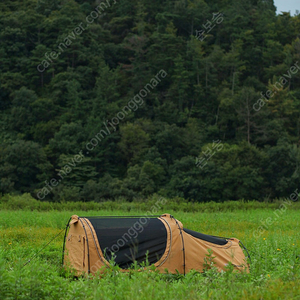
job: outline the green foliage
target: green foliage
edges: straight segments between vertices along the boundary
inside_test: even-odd
[[[12,2],[5,0],[0,5],[0,193],[30,193],[35,196],[52,179],[60,180],[58,173],[82,150],[84,158],[44,198],[49,201],[101,201],[105,199],[145,199],[156,193],[169,197],[181,197],[196,202],[254,199],[288,197],[300,184],[299,151],[300,129],[300,76],[299,69],[278,89],[275,85],[299,59],[300,41],[298,35],[300,28],[300,17],[284,13],[276,15],[273,1],[226,1],[222,0],[162,1],[154,0],[93,2],[80,0],[17,0]],[[196,160],[216,140],[221,140],[225,148],[212,155],[203,169],[196,167]],[[219,11],[222,16],[202,42],[196,38],[196,31],[205,30],[204,25]],[[253,107],[267,90],[275,92],[258,111]],[[88,24],[87,17],[100,14]],[[158,76],[162,70],[166,72],[166,77]]]
[[[16,211],[0,211],[0,299],[7,299],[94,299],[277,299],[297,299],[300,295],[300,273],[299,232],[297,228],[299,212],[293,209],[288,209],[260,236],[253,234],[258,228],[261,221],[274,216],[274,208],[252,209],[245,211],[237,209],[232,213],[223,209],[228,203],[223,203],[218,213],[201,211],[201,213],[178,211],[173,215],[183,223],[184,227],[205,233],[222,236],[233,236],[242,240],[250,252],[252,261],[250,273],[238,273],[230,263],[222,273],[215,270],[213,253],[209,248],[206,257],[206,270],[202,273],[193,270],[187,274],[172,273],[161,274],[146,262],[141,266],[136,264],[127,272],[123,272],[112,260],[110,267],[103,269],[104,273],[76,278],[70,269],[61,269],[61,256],[63,237],[63,232],[43,250],[37,253],[45,244],[53,238],[64,228],[71,214],[76,213],[80,215],[131,215],[140,213],[139,208],[130,212],[125,209],[111,210],[100,210],[97,206],[88,212],[78,210],[41,212],[24,210]],[[17,199],[25,203],[32,200],[27,194]]]
[[[8,145],[1,145],[0,148],[0,188],[2,192],[10,192],[13,190],[22,190],[27,192],[32,191],[39,186],[39,182],[46,179],[52,166],[48,160],[42,147],[38,144],[31,141],[17,140],[13,143]]]
[[[95,183],[89,181],[88,186],[89,198],[94,196],[100,201],[96,202],[93,201],[85,202],[78,201],[81,194],[73,194],[73,198],[66,199],[62,198],[61,202],[40,201],[35,199],[29,194],[14,196],[7,194],[0,198],[0,209],[5,211],[12,210],[19,210],[22,214],[22,210],[39,211],[50,211],[54,210],[59,211],[79,211],[83,212],[95,210],[98,211],[116,211],[121,208],[124,212],[138,211],[136,212],[145,212],[160,209],[152,214],[166,213],[166,211],[173,212],[199,212],[203,213],[222,212],[234,212],[238,210],[245,211],[257,209],[277,209],[289,199],[277,199],[271,203],[267,201],[262,202],[254,201],[247,201],[243,200],[219,202],[203,202],[201,203],[188,201],[181,197],[177,197],[166,199],[165,204],[160,205],[158,201],[162,198],[156,194],[141,201],[141,198],[135,198],[132,202],[128,202],[128,196],[121,195],[118,189],[118,183],[114,183],[114,186],[108,186],[104,182],[100,190],[96,189]],[[111,189],[115,191],[117,199],[113,201],[106,198],[105,192]],[[293,210],[299,210],[300,206],[299,202],[293,202]],[[62,193],[71,195],[74,189],[66,190],[62,189]],[[123,189],[120,191],[130,196],[130,191]],[[117,212],[122,214],[122,210]],[[105,186],[107,186],[107,190],[105,190]],[[92,194],[96,192],[98,194]]]

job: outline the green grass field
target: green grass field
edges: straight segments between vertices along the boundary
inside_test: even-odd
[[[216,272],[212,269],[202,273],[193,272],[185,276],[159,274],[152,271],[121,273],[117,268],[113,268],[100,278],[82,278],[75,280],[71,277],[63,276],[60,268],[63,237],[63,233],[27,264],[23,268],[24,263],[36,253],[42,247],[63,229],[70,216],[75,213],[82,216],[101,215],[141,215],[145,212],[138,210],[127,211],[122,210],[80,211],[54,211],[44,212],[15,210],[1,210],[0,215],[0,299],[158,299],[300,299],[300,253],[299,210],[290,205],[284,212],[279,213],[272,208],[240,210],[229,212],[189,212],[162,210],[158,214],[167,212],[172,214],[183,223],[184,227],[209,234],[227,237],[235,237],[241,240],[250,251],[252,261],[250,274],[238,274],[229,270],[223,273]],[[267,220],[270,225],[258,228]]]

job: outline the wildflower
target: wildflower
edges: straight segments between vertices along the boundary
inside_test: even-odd
[[[267,274],[268,277],[270,277],[270,274]]]
[[[277,251],[281,251],[281,249],[277,248]]]
[[[266,238],[262,238],[265,240],[266,240]]]
[[[12,242],[8,243],[10,245],[13,243],[10,243]]]

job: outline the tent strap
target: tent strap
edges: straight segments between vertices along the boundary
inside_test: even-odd
[[[32,259],[36,257],[38,253],[39,253],[43,250],[54,240],[66,229],[63,229],[53,238],[45,245],[37,252],[22,266],[22,268],[28,264],[30,262],[31,262]]]

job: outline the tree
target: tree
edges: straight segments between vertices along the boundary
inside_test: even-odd
[[[39,187],[43,187],[43,181],[48,180],[51,174],[52,167],[48,160],[44,151],[38,144],[30,141],[18,140],[13,143],[8,145],[1,145],[0,152],[0,164],[1,192],[9,192],[12,190],[22,192],[32,192]]]
[[[128,123],[120,127],[121,139],[118,145],[124,155],[125,159],[129,164],[133,164],[140,160],[141,156],[146,152],[147,147],[150,140],[149,136],[139,125]]]

